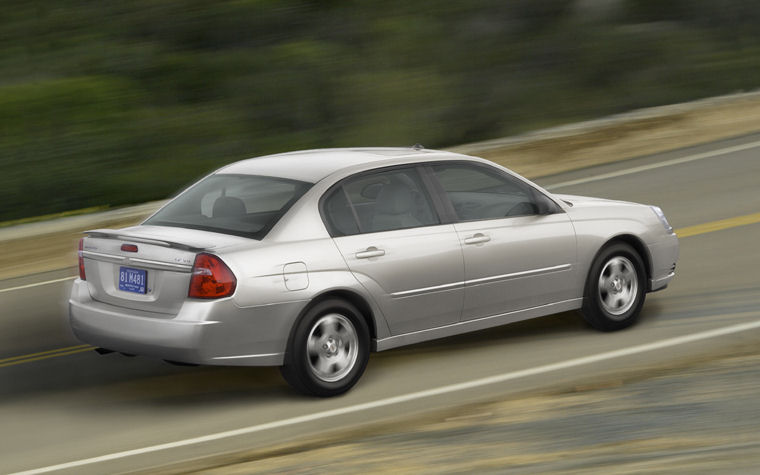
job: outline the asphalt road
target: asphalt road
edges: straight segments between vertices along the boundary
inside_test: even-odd
[[[72,269],[0,282],[0,473],[30,470],[74,462],[64,473],[108,473],[137,470],[231,451],[259,449],[301,440],[328,440],[347,429],[356,430],[373,421],[393,425],[435,410],[457,411],[472,403],[513,400],[562,388],[596,384],[628,374],[643,374],[713,356],[737,353],[760,347],[760,285],[759,218],[732,219],[760,212],[760,134],[554,176],[537,181],[558,192],[606,197],[661,205],[675,229],[688,229],[690,235],[681,239],[681,255],[675,280],[667,290],[649,295],[639,325],[622,332],[604,334],[588,329],[573,312],[373,355],[363,380],[345,397],[327,400],[307,399],[292,393],[273,368],[191,368],[170,366],[154,360],[116,355],[100,356],[79,346],[65,327],[65,302]],[[715,404],[731,405],[737,391],[747,390],[728,376],[721,380],[722,393]],[[610,419],[598,432],[636,428],[636,418],[628,418],[619,427]],[[735,412],[736,426],[756,415],[749,406],[744,419],[740,407]],[[723,220],[720,231],[697,226]],[[744,324],[743,329],[719,334],[714,331]],[[462,450],[460,460],[464,463],[473,454]],[[668,410],[677,411],[680,403],[677,396]],[[572,431],[573,423],[564,420],[566,430]],[[693,342],[681,337],[696,334]],[[682,432],[694,430],[685,424]]]

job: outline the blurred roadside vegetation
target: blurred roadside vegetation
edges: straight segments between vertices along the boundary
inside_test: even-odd
[[[103,205],[115,206],[164,198],[182,185],[228,162],[262,154],[316,147],[424,144],[429,147],[444,147],[644,107],[757,88],[760,74],[760,3],[749,0],[489,0],[451,1],[135,0],[130,2],[5,0],[0,20],[0,183],[3,194],[0,221]]]

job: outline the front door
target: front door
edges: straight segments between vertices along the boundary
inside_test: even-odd
[[[450,203],[458,221],[455,226],[464,253],[465,273],[465,297],[462,320],[469,320],[498,315],[554,303],[573,298],[576,267],[576,238],[573,225],[565,212],[550,199],[527,183],[492,167],[458,162],[431,166],[432,171]]]
[[[465,301],[462,320],[470,320],[555,303],[573,298],[576,247],[574,230],[566,212],[542,216],[538,215],[457,224],[456,228],[462,243],[465,261]]]

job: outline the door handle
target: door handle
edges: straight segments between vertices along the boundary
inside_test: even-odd
[[[464,239],[464,243],[469,245],[472,244],[477,244],[484,243],[490,241],[490,237],[481,233],[476,233],[476,234],[470,237]]]
[[[373,246],[369,246],[366,250],[357,252],[354,256],[358,259],[364,259],[368,258],[384,256],[386,251],[377,248]]]

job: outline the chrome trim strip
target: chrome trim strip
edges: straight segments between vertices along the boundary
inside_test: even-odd
[[[240,355],[235,356],[217,357],[213,357],[212,360],[227,360],[231,359],[254,358],[262,358],[271,357],[284,356],[284,353],[279,352],[277,353],[260,354]]]
[[[192,270],[192,265],[171,263],[140,258],[130,257],[127,259],[131,262],[162,267],[190,271]]]
[[[466,285],[474,285],[516,278],[543,274],[546,273],[568,270],[572,267],[570,263],[561,265],[518,272],[475,279],[467,280],[463,283]]]
[[[122,262],[128,259],[124,256],[121,256],[109,254],[90,251],[84,250],[82,253],[83,257],[102,258],[113,260],[118,262]]]
[[[572,267],[570,263],[561,265],[518,272],[469,280],[410,290],[397,292],[390,294],[391,297],[398,298],[413,296],[425,293],[441,291],[470,285],[474,285],[511,279],[520,277],[524,277],[559,271],[568,270]]]
[[[463,286],[465,282],[456,282],[454,283],[444,284],[440,285],[410,290],[397,292],[390,295],[394,298],[406,297],[429,292],[434,292]]]
[[[133,257],[108,254],[90,251],[81,251],[84,257],[97,258],[118,263],[129,263],[140,264],[166,270],[176,270],[186,272],[190,272],[192,269],[192,265],[186,264],[178,264]]]

